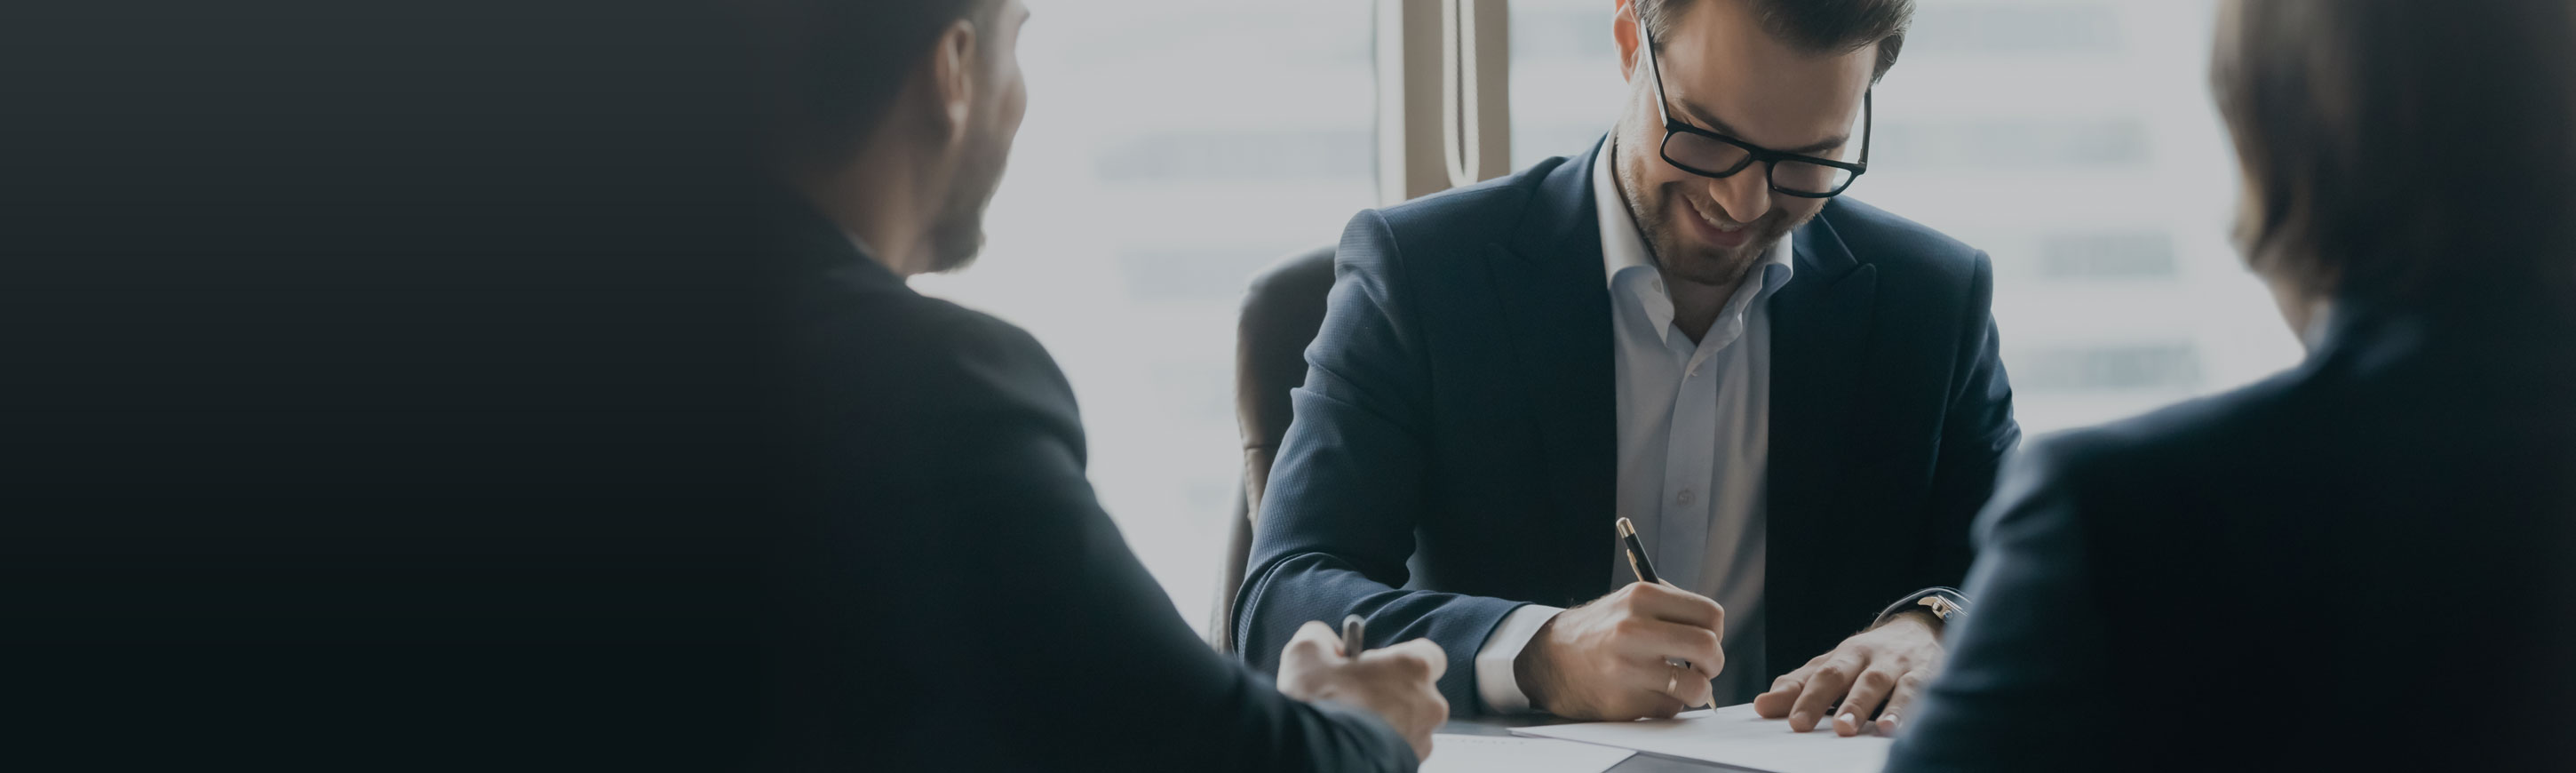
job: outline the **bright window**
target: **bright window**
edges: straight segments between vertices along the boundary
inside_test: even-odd
[[[1052,353],[1074,386],[1088,434],[1091,482],[1128,542],[1193,626],[1205,626],[1243,460],[1232,398],[1235,321],[1243,291],[1253,274],[1288,254],[1332,243],[1353,213],[1376,204],[1372,0],[1306,0],[1248,3],[1199,0],[1027,0],[1033,14],[1019,51],[1029,88],[1029,109],[1004,182],[987,217],[989,244],[979,263],[955,275],[916,278],[915,289],[993,314],[1030,330]]]
[[[1996,269],[1995,308],[2021,424],[2032,434],[2103,421],[2249,382],[2296,361],[2299,350],[2258,283],[2244,270],[2224,236],[2235,200],[2231,158],[2205,85],[2214,7],[2212,0],[2142,2],[1939,0],[1921,3],[1898,64],[1878,87],[1872,168],[1848,194],[1988,250]],[[1512,0],[1512,128],[1515,165],[1583,151],[1615,121],[1625,93],[1610,33],[1612,3],[1602,0]]]

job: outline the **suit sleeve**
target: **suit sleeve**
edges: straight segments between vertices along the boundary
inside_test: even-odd
[[[2086,747],[2093,725],[2107,716],[2103,689],[2108,673],[2106,622],[2094,598],[2088,548],[2078,502],[2069,483],[2046,463],[2046,446],[2019,457],[1994,505],[1977,525],[1982,552],[1965,589],[1979,604],[1949,632],[1950,657],[1896,743],[1887,770],[1896,773],[1979,770],[2057,771],[2093,768],[2100,750]]]
[[[1929,510],[1932,522],[1923,542],[1918,586],[1960,586],[1975,555],[1969,537],[1972,523],[1992,492],[2003,460],[2017,445],[2021,434],[2012,412],[2012,394],[1999,353],[1998,329],[1991,313],[1992,271],[1988,257],[1978,253],[1960,325],[1960,352],[1941,434]]]
[[[925,385],[915,389],[863,390],[860,427],[840,427],[854,448],[833,457],[858,463],[840,474],[866,481],[830,499],[846,509],[823,511],[816,538],[836,560],[812,568],[827,581],[837,571],[853,571],[896,587],[852,588],[820,609],[853,652],[899,652],[893,659],[821,658],[826,673],[902,724],[896,743],[938,743],[941,762],[965,767],[1239,770],[1413,770],[1414,754],[1402,737],[1373,715],[1345,707],[1302,703],[1277,693],[1269,680],[1211,650],[1188,626],[1097,503],[1084,471],[1083,443],[1069,385],[1038,344],[1018,329],[984,318],[947,345],[933,363],[869,362],[879,381]]]
[[[1369,647],[1427,636],[1445,650],[1450,667],[1438,684],[1456,714],[1473,713],[1477,706],[1475,655],[1493,628],[1521,601],[1406,589],[1417,521],[1427,506],[1425,483],[1431,383],[1428,346],[1409,304],[1399,247],[1380,214],[1361,212],[1346,230],[1336,256],[1336,278],[1321,331],[1308,350],[1309,377],[1292,395],[1295,417],[1272,473],[1234,623],[1242,657],[1264,671],[1276,672],[1278,652],[1298,627],[1309,620],[1337,621],[1349,613],[1366,616]]]

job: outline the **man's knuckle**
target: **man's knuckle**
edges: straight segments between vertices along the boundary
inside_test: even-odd
[[[1444,671],[1448,664],[1446,653],[1434,647],[1425,647],[1416,653],[1415,659],[1421,663],[1427,669],[1433,671]]]
[[[1862,673],[1857,680],[1859,684],[1872,690],[1885,690],[1894,684],[1895,678],[1885,671],[1871,670]]]
[[[1918,688],[1925,680],[1924,672],[1919,671],[1910,671],[1897,679],[1899,685],[1908,688]]]

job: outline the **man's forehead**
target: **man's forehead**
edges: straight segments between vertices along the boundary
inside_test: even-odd
[[[1818,52],[1796,48],[1765,33],[1748,18],[1728,19],[1728,14],[1714,13],[1686,18],[1674,25],[1669,37],[1658,36],[1659,63],[1670,108],[1691,122],[1759,144],[1780,143],[1783,149],[1804,146],[1842,134],[1857,117],[1875,67],[1875,45],[1848,52]],[[1723,8],[1728,2],[1694,4]]]
[[[1656,34],[1656,44],[1671,58],[1666,66],[1699,66],[1706,69],[1749,70],[1820,87],[1841,87],[1855,93],[1866,88],[1875,72],[1878,46],[1874,43],[1845,49],[1819,50],[1790,42],[1765,29],[1739,2],[1696,2],[1665,31]]]

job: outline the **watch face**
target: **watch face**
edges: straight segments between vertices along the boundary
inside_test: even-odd
[[[1957,606],[1945,598],[1938,596],[1927,596],[1917,601],[1918,605],[1928,607],[1936,617],[1945,620],[1957,611]]]

